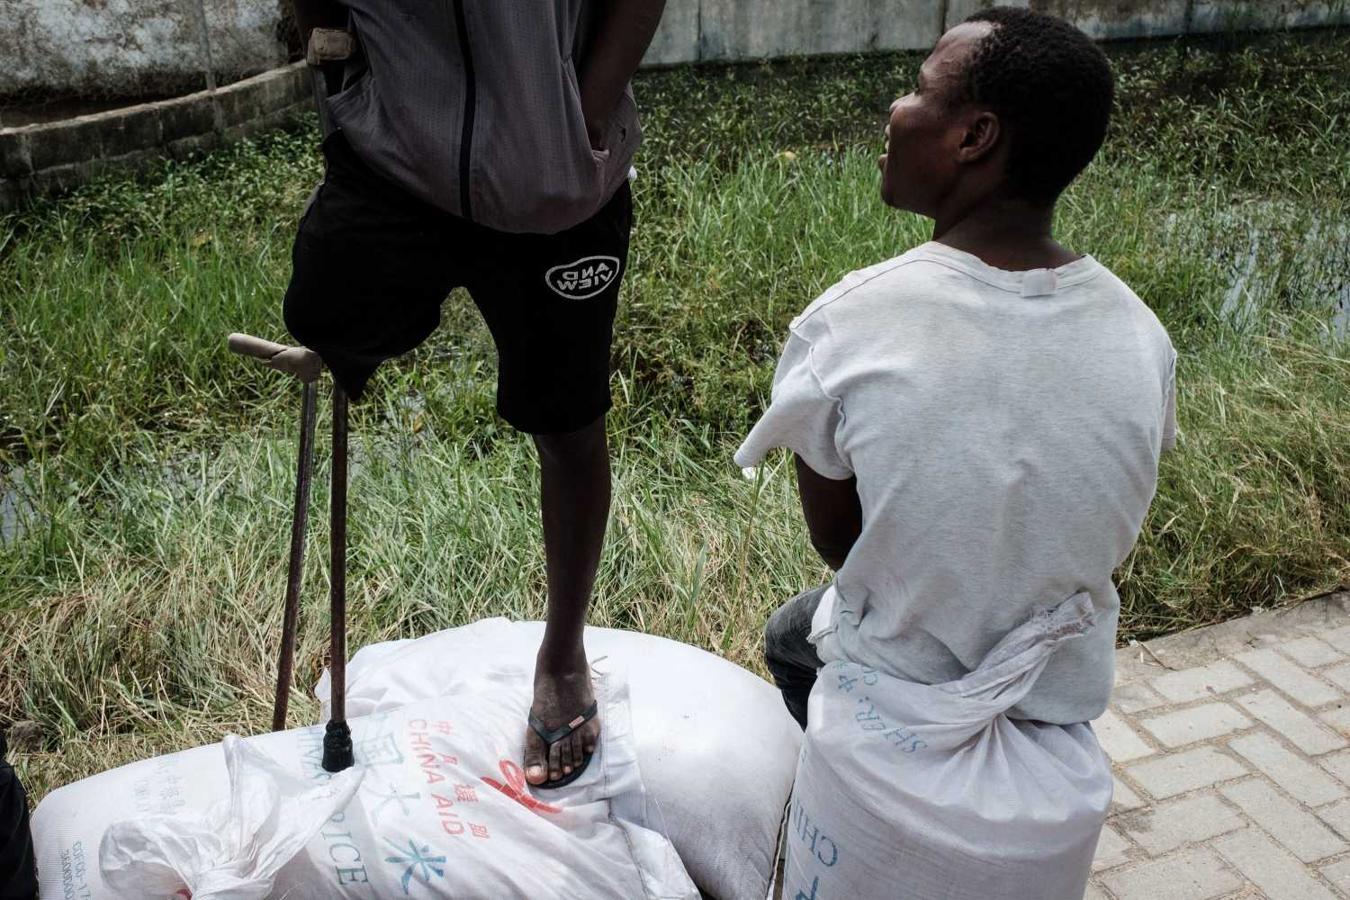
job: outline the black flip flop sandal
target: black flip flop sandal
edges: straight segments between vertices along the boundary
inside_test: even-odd
[[[543,741],[547,748],[572,734],[578,729],[596,717],[598,713],[598,701],[593,701],[585,711],[567,723],[550,731],[541,719],[531,711],[528,716],[528,724]],[[583,774],[590,764],[593,754],[587,754],[579,765],[575,767],[572,772],[557,780],[550,781],[530,786],[541,789],[554,789],[563,787],[573,782]]]

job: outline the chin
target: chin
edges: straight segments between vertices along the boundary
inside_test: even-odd
[[[904,205],[899,201],[895,194],[893,187],[889,185],[888,181],[883,177],[879,186],[879,194],[881,199],[886,206],[896,209],[905,209]]]
[[[889,180],[883,172],[878,184],[878,192],[881,199],[886,206],[893,206],[893,192],[890,186]]]
[[[906,183],[902,182],[898,184],[891,178],[883,174],[879,187],[880,197],[885,205],[895,210],[914,213],[923,216],[930,215],[925,211],[929,206],[921,198],[905,191]]]

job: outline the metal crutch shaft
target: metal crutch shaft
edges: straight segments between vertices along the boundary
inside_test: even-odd
[[[313,381],[302,384],[302,404],[301,421],[287,585],[285,599],[282,639],[279,657],[272,730],[279,731],[285,728],[288,709],[289,694],[294,675],[294,659],[297,636],[300,590],[303,579],[303,567],[308,519],[308,509],[313,467],[317,388]]]
[[[323,364],[318,354],[306,348],[287,346],[246,334],[232,332],[228,339],[229,350],[237,354],[252,358],[269,367],[294,376],[302,383],[301,433],[287,585],[284,612],[282,641],[278,659],[278,676],[273,715],[273,731],[284,729],[294,666],[294,656],[299,607],[299,591],[303,576],[303,559],[308,517],[308,500],[312,478],[316,396],[316,381],[323,372]]]
[[[330,564],[331,602],[330,698],[331,716],[326,728],[322,767],[331,774],[353,766],[353,749],[350,730],[345,718],[346,630],[346,595],[345,591],[348,453],[348,406],[346,393],[335,379],[333,388],[332,433],[332,471],[330,505]]]

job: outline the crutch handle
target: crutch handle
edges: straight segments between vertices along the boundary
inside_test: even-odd
[[[228,338],[229,349],[236,354],[249,356],[266,361],[289,348],[284,345],[243,333],[231,333]]]
[[[257,359],[269,367],[295,376],[303,383],[314,382],[322,374],[323,362],[317,353],[304,347],[291,347],[242,333],[231,333],[228,338],[229,349],[236,354]]]

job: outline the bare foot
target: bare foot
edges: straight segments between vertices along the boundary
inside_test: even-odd
[[[542,720],[547,729],[553,730],[564,726],[588,710],[594,698],[588,665],[583,654],[578,663],[572,662],[561,671],[551,670],[543,665],[537,666],[534,682],[534,700],[531,711]],[[529,784],[538,785],[558,780],[570,774],[595,752],[600,733],[600,722],[598,716],[577,728],[573,733],[551,745],[546,745],[533,728],[526,728],[525,775]]]

